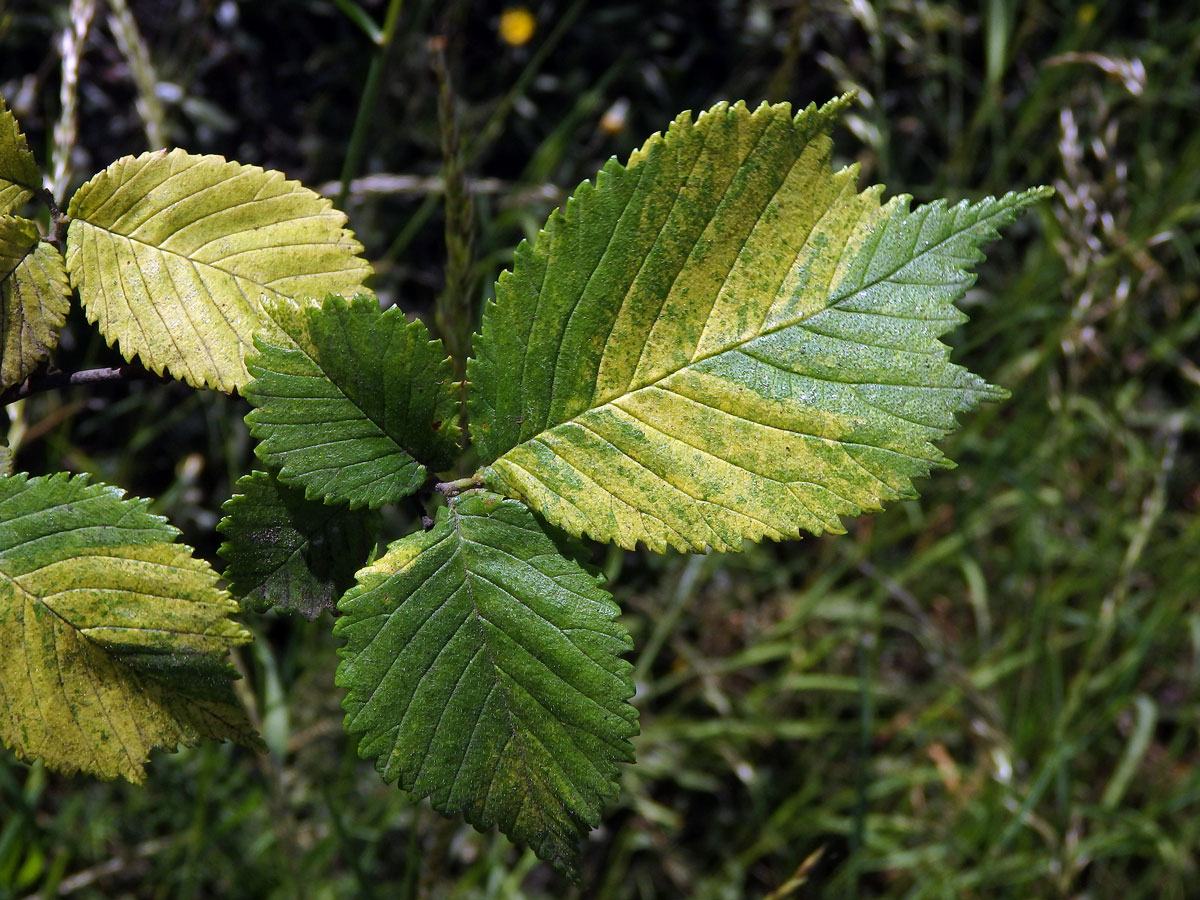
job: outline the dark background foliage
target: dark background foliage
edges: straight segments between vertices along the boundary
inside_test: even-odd
[[[246,616],[261,639],[241,655],[244,692],[272,751],[262,758],[225,745],[155,757],[146,788],[63,777],[0,755],[0,897],[579,897],[1184,898],[1200,895],[1200,489],[1199,482],[1200,22],[1186,4],[887,0],[686,0],[529,3],[537,31],[520,47],[499,38],[500,4],[426,0],[404,3],[386,55],[354,20],[358,11],[384,22],[382,0],[129,0],[160,100],[168,143],[277,169],[335,195],[361,117],[358,163],[348,175],[398,175],[381,190],[351,189],[344,206],[376,269],[379,297],[429,321],[448,277],[434,37],[444,38],[465,171],[475,191],[472,241],[452,216],[451,238],[470,253],[450,268],[477,311],[519,239],[533,236],[551,209],[613,154],[623,156],[680,112],[723,100],[814,102],[856,88],[860,102],[836,138],[840,162],[859,162],[863,179],[924,200],[971,197],[1047,182],[1060,191],[993,248],[963,306],[973,319],[955,335],[956,358],[1014,395],[971,416],[944,448],[960,467],[929,478],[919,499],[846,524],[850,533],[705,558],[596,551],[633,631],[643,731],[617,801],[585,847],[585,887],[573,889],[508,841],[442,818],[377,778],[343,735],[328,616],[313,626],[284,616]],[[9,408],[8,437],[21,470],[84,471],[155,501],[203,555],[216,562],[214,528],[233,481],[252,467],[242,400],[151,381],[40,395]],[[120,48],[102,2],[83,54],[74,185],[118,156],[147,149],[134,54]],[[60,73],[56,36],[70,21],[66,1],[0,4],[0,87],[44,165],[50,160]],[[75,312],[56,361],[64,369],[114,363],[118,358]],[[359,116],[371,67],[382,73],[370,115]],[[391,537],[414,527],[404,511],[391,513]]]

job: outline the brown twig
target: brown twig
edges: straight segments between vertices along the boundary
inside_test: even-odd
[[[6,405],[35,394],[72,386],[145,380],[157,380],[163,382],[170,380],[145,369],[139,365],[128,364],[123,366],[91,369],[74,372],[47,371],[37,372],[29,376],[21,383],[12,387],[0,394],[0,405]]]
[[[103,862],[75,873],[62,879],[58,884],[56,893],[61,897],[92,886],[97,882],[115,876],[144,865],[147,858],[168,849],[170,841],[160,838],[154,838],[138,844],[125,853],[113,857]],[[27,896],[24,900],[40,900],[45,897],[45,892],[39,892]]]
[[[483,487],[483,481],[476,475],[463,478],[449,482],[441,482],[436,484],[434,489],[449,498],[473,489]]]

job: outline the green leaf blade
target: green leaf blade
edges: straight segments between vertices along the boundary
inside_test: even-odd
[[[230,686],[235,674],[223,661],[230,648],[249,640],[249,635],[230,618],[237,604],[216,587],[216,574],[186,546],[173,542],[179,532],[145,510],[146,501],[124,499],[120,491],[76,477],[31,478],[21,475],[0,478],[0,639],[10,651],[0,658],[0,739],[25,759],[43,758],[52,768],[141,782],[150,750],[198,743],[202,739],[231,739],[256,748],[258,740]]]
[[[224,574],[232,594],[242,599],[245,606],[261,613],[272,607],[281,611],[296,611],[310,620],[336,608],[338,598],[354,583],[354,574],[366,561],[374,547],[377,516],[339,506],[306,500],[302,491],[285,486],[267,472],[255,472],[238,480],[235,494],[223,507],[226,515],[217,526],[226,539],[217,552],[229,563]]]
[[[35,222],[13,216],[0,216],[0,391],[19,384],[47,358],[56,345],[68,311],[70,290],[62,256],[54,247],[41,241]]]
[[[41,186],[41,173],[15,118],[0,97],[0,215],[7,214],[25,204]]]
[[[258,353],[247,361],[254,378],[244,393],[256,408],[246,417],[252,433],[260,442],[255,452],[288,484],[304,487],[307,497],[375,508],[413,493],[424,483],[428,473],[451,465],[458,453],[458,386],[440,340],[431,341],[422,322],[407,322],[398,307],[381,312],[375,299],[360,296],[349,302],[331,295],[319,309],[281,302],[268,308],[273,322],[288,341],[283,347],[258,338]]]
[[[336,682],[349,690],[345,702],[347,732],[363,732],[359,755],[376,756],[379,773],[407,790],[429,797],[436,809],[462,813],[477,827],[499,826],[510,838],[528,840],[540,856],[575,876],[579,837],[598,820],[603,803],[615,794],[615,763],[633,758],[629,738],[636,733],[636,713],[626,701],[633,694],[629,664],[619,657],[631,647],[611,599],[577,563],[562,557],[525,506],[487,493],[473,492],[453,499],[430,530],[397,541],[383,558],[359,573],[359,585],[343,598],[336,633],[347,640]]]
[[[550,221],[534,247],[523,247],[497,289],[469,368],[472,435],[484,462],[481,477],[494,490],[525,501],[565,530],[630,547],[640,540],[655,550],[739,549],[744,541],[843,530],[839,517],[879,509],[884,501],[913,496],[912,480],[947,462],[932,443],[956,427],[954,415],[1004,393],[952,363],[939,337],[964,318],[953,305],[973,279],[967,270],[982,257],[977,247],[1045,192],[1036,190],[949,209],[938,203],[910,212],[904,196],[879,206],[879,187],[857,193],[854,168],[831,171],[829,134],[845,99],[792,116],[787,107],[716,107],[694,123],[685,115],[622,166],[611,163]]]
[[[334,293],[360,294],[371,267],[359,256],[363,248],[344,226],[346,217],[323,198],[280,173],[174,149],[121,158],[82,186],[70,201],[67,266],[89,318],[126,357],[140,356],[147,367],[160,374],[167,370],[191,385],[230,391],[243,387],[249,378],[243,361],[257,331],[275,332],[262,307],[263,299],[312,299]]]

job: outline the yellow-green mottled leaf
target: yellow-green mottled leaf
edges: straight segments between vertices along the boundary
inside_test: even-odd
[[[232,391],[249,381],[243,360],[256,332],[278,336],[278,330],[262,312],[262,300],[323,298],[327,293],[360,294],[371,267],[358,255],[363,248],[344,227],[345,216],[324,199],[278,172],[173,150],[121,158],[81,187],[70,201],[67,266],[89,318],[128,360],[137,354],[147,367],[160,374],[165,370],[190,384]]]
[[[346,640],[336,684],[347,689],[345,730],[361,734],[359,754],[374,757],[381,776],[429,799],[440,812],[459,812],[479,828],[496,825],[512,839],[527,840],[539,855],[573,877],[578,875],[578,842],[589,826],[598,824],[603,803],[615,795],[616,762],[631,760],[637,713],[627,701],[633,692],[629,664],[619,657],[631,647],[628,635],[616,619],[618,609],[596,579],[562,554],[525,506],[490,493],[472,492],[450,500],[430,530],[398,540],[380,560],[357,573],[359,585],[341,599],[335,633]]]
[[[937,339],[965,318],[953,305],[974,279],[968,270],[983,257],[978,247],[1045,193],[1042,189],[952,207],[940,202],[911,210],[906,195],[880,205],[881,187],[857,192],[854,167],[832,171],[830,132],[847,100],[793,114],[788,106],[717,105],[694,122],[687,112],[631,156],[627,166],[612,161],[551,218],[535,244],[518,247],[512,272],[501,275],[468,368],[470,422],[488,487],[531,504],[556,526],[631,548],[638,540],[657,550],[739,549],[745,539],[797,537],[801,532],[842,531],[839,516],[877,509],[887,500],[914,496],[912,480],[947,462],[932,443],[956,427],[955,414],[1005,393],[948,360],[949,349]]]
[[[12,216],[0,216],[0,391],[19,384],[41,364],[55,347],[68,310],[70,290],[62,256],[52,245],[40,241],[36,225],[29,220]]]
[[[64,474],[37,478],[21,475],[0,477],[0,647],[0,739],[25,760],[42,759],[52,768],[141,782],[150,750],[195,744],[204,739],[230,739],[257,747],[257,739],[230,687],[235,674],[225,661],[229,649],[251,638],[231,617],[238,605],[216,585],[216,574],[186,546],[173,542],[179,532],[146,510],[147,500],[124,499],[120,490]]]
[[[41,184],[41,173],[15,118],[0,97],[0,215],[7,214],[28,201]]]

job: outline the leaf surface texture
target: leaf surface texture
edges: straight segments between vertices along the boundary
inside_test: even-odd
[[[323,298],[329,291],[349,295],[360,292],[371,267],[358,255],[363,248],[344,227],[345,217],[325,199],[278,172],[174,150],[121,158],[81,187],[70,201],[67,266],[88,315],[110,343],[117,342],[126,359],[138,354],[146,366],[161,375],[166,369],[191,385],[232,391],[248,381],[243,359],[256,332],[275,330],[262,311],[262,300]]]
[[[375,299],[361,296],[349,302],[333,295],[319,308],[284,302],[270,305],[270,316],[286,340],[274,344],[260,337],[257,354],[248,361],[254,379],[244,392],[256,409],[246,417],[253,435],[261,442],[255,450],[285,483],[303,487],[309,497],[374,508],[411,494],[425,481],[428,469],[436,471],[452,464],[458,452],[458,386],[440,340],[431,341],[423,322],[408,322],[397,307],[382,313]]]
[[[348,733],[362,732],[359,754],[375,757],[379,773],[409,791],[429,797],[436,810],[462,813],[479,828],[496,825],[511,838],[528,840],[538,855],[576,876],[579,837],[598,822],[603,803],[615,795],[616,762],[631,760],[636,711],[625,701],[633,694],[629,664],[619,657],[631,647],[610,597],[576,562],[563,557],[525,506],[490,493],[472,491],[440,509],[433,529],[396,541],[384,557],[358,574],[359,585],[342,599],[335,632],[347,641],[336,682],[348,690],[344,703]]]
[[[880,206],[880,187],[857,192],[854,167],[832,171],[830,132],[847,99],[792,115],[789,106],[716,106],[694,122],[686,112],[622,164],[612,161],[551,218],[535,243],[518,248],[512,272],[501,275],[468,368],[470,419],[488,487],[529,503],[556,526],[628,547],[731,550],[750,540],[843,530],[839,517],[876,509],[886,500],[915,496],[911,481],[948,462],[932,443],[956,427],[955,414],[1004,393],[954,363],[939,337],[965,319],[953,304],[974,280],[968,270],[983,257],[977,248],[1044,193],[1041,189],[954,207],[938,202],[911,211],[905,195]]]
[[[15,118],[0,97],[0,215],[6,214],[18,208],[32,197],[33,193],[41,187],[41,173]]]
[[[52,245],[40,241],[36,223],[16,216],[0,216],[0,391],[19,384],[45,360],[56,345],[69,308],[70,289],[62,256]]]
[[[195,744],[204,739],[231,739],[257,747],[257,739],[229,685],[235,675],[225,661],[229,649],[251,638],[231,617],[238,605],[216,586],[216,574],[186,546],[174,542],[178,531],[146,511],[147,501],[123,498],[120,490],[66,474],[35,478],[19,475],[0,478],[0,638],[6,650],[0,658],[0,737],[24,759],[44,759],[52,768],[141,782],[150,749]]]
[[[378,515],[306,499],[301,490],[285,486],[269,473],[259,471],[238,480],[235,495],[222,506],[226,514],[217,527],[227,537],[218,552],[229,564],[224,574],[232,594],[242,599],[245,606],[262,613],[271,607],[281,611],[296,611],[313,621],[324,611],[335,609],[338,599],[354,582],[354,573],[366,562],[374,545]]]

